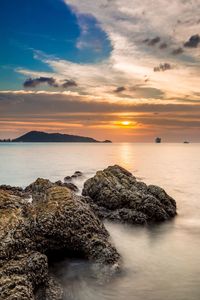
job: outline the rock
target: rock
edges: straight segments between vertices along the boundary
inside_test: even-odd
[[[37,290],[35,294],[35,300],[63,300],[64,292],[61,284],[51,276],[49,276],[46,281],[44,285],[40,286]]]
[[[74,175],[76,175],[78,177],[83,176],[83,173],[80,171],[75,171]]]
[[[12,188],[10,193],[4,190],[0,190],[0,238],[1,242],[0,247],[0,272],[2,275],[0,279],[1,299],[34,299],[33,291],[35,287],[44,281],[48,272],[47,263],[47,257],[40,253],[36,252],[36,247],[34,242],[32,239],[32,234],[34,233],[32,224],[34,220],[31,210],[30,204],[22,198],[18,196],[12,195]]]
[[[47,189],[53,187],[54,185],[54,183],[53,183],[49,180],[41,178],[39,178],[34,182],[30,184],[30,185],[25,188],[25,191],[29,192],[33,194],[33,192],[35,196],[37,193],[43,195]]]
[[[70,176],[66,176],[64,179],[65,182],[73,180],[72,179],[72,177]]]
[[[40,285],[45,283],[48,277],[48,268],[47,259],[46,255],[36,252],[29,252],[29,253],[18,255],[14,258],[4,262],[1,267],[1,277],[0,281],[1,293],[1,299],[35,299],[34,294],[34,290]]]
[[[64,186],[75,192],[78,192],[79,191],[78,187],[74,184],[69,182],[70,183],[64,183]]]
[[[0,190],[9,191],[9,193],[13,193],[11,194],[22,197],[23,195],[23,197],[27,197],[28,199],[29,195],[24,192],[23,188],[19,187],[13,187],[9,185],[0,185]]]
[[[120,256],[109,240],[109,234],[100,220],[93,212],[87,202],[83,201],[83,197],[76,195],[69,189],[65,187],[56,185],[48,180],[39,178],[25,189],[32,197],[32,203],[27,202],[23,197],[14,195],[11,191],[0,190],[0,238],[1,242],[0,249],[0,271],[2,275],[0,279],[1,295],[1,299],[33,299],[58,300],[62,299],[62,287],[50,277],[48,273],[48,261],[55,257],[60,257],[60,253],[65,256],[69,254],[79,255],[88,259],[102,267],[106,265],[112,269],[119,266]]]
[[[64,183],[60,180],[59,180],[54,183],[58,186],[63,186]]]
[[[97,218],[88,205],[83,202],[81,196],[76,195],[71,191],[68,188],[55,186],[50,187],[47,179],[47,183],[42,185],[41,190],[32,193],[33,202],[38,224],[36,231],[39,227],[39,232],[37,232],[36,236],[43,236],[42,240],[37,242],[38,247],[46,251],[59,250],[74,251],[78,251],[87,258],[97,262],[111,264],[116,262],[119,258],[117,251],[112,247],[109,241],[109,235],[101,221]],[[105,257],[103,250],[107,250],[107,254]],[[43,186],[48,186],[44,193]],[[40,193],[40,201],[38,201],[38,193]],[[40,186],[38,183],[39,179],[36,185]]]
[[[112,143],[112,141],[110,140],[104,140],[103,143]]]
[[[66,176],[64,179],[65,182],[72,181],[72,180],[77,178],[83,176],[83,173],[80,171],[75,171],[73,175],[71,176]]]
[[[78,192],[79,190],[77,186],[71,182],[67,182],[63,183],[63,182],[59,180],[60,181],[55,182],[55,183],[57,186],[66,187],[75,192]]]
[[[102,218],[135,224],[145,224],[155,222],[159,222],[167,220],[175,216],[176,214],[176,201],[168,195],[162,188],[152,185],[147,186],[145,183],[138,181],[136,179],[131,173],[116,164],[115,166],[111,166],[102,171],[98,171],[94,177],[89,179],[85,182],[82,194],[86,196],[85,200],[99,217]]]
[[[84,174],[80,171],[75,171],[74,175],[75,174],[79,176],[82,176]]]
[[[78,188],[76,185],[70,182],[66,182],[64,183],[60,180],[53,183],[50,181],[46,179],[38,178],[35,182],[31,184],[27,187],[26,187],[25,191],[30,194],[34,193],[35,199],[37,194],[38,194],[39,199],[42,193],[43,195],[46,190],[47,189],[54,186],[58,186],[67,188],[75,192],[78,192],[79,189]]]

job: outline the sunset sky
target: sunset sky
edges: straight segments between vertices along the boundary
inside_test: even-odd
[[[157,136],[161,136],[165,142],[181,142],[185,140],[200,142],[200,0],[126,0],[12,0],[0,0],[0,33],[1,37],[0,58],[0,138],[13,138],[31,130],[58,132],[88,136],[101,140],[110,139],[117,142],[151,142]]]

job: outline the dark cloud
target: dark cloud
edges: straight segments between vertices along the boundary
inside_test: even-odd
[[[72,87],[76,87],[77,85],[77,83],[73,80],[65,80],[64,83],[62,83],[61,87],[64,88]]]
[[[188,41],[184,43],[184,47],[191,48],[197,48],[200,43],[200,37],[197,33],[196,35],[191,36]]]
[[[114,91],[115,93],[119,93],[124,91],[127,89],[123,86],[119,86],[121,87],[117,87]]]
[[[161,65],[154,67],[154,72],[158,72],[162,71],[163,72],[174,68],[170,65],[172,64],[166,63],[162,64],[159,64]]]
[[[183,53],[184,52],[182,48],[180,47],[175,49],[170,53],[173,55],[178,55]]]
[[[45,83],[49,85],[50,86],[54,87],[58,87],[58,86],[55,79],[51,77],[41,77],[37,78],[30,78],[25,81],[23,85],[24,85],[25,88],[34,88],[40,85],[41,84],[45,84]]]
[[[26,88],[35,88],[40,85],[45,84],[47,84],[52,87],[57,88],[61,87],[64,88],[74,87],[78,85],[77,84],[74,80],[67,80],[67,79],[63,81],[64,82],[60,84],[52,77],[40,77],[38,78],[30,78],[25,81],[23,85]]]
[[[159,48],[162,49],[166,49],[168,47],[167,43],[164,42],[160,44]]]
[[[148,44],[149,46],[153,46],[160,42],[161,38],[160,40],[160,37],[156,37],[154,38],[149,40]]]
[[[130,112],[177,112],[185,112],[187,113],[192,112],[196,114],[200,111],[200,104],[197,100],[195,103],[188,104],[188,103],[183,104],[181,98],[179,103],[170,104],[163,102],[163,104],[159,103],[142,103],[138,104],[134,103],[129,104],[120,102],[121,103],[111,103],[103,101],[96,102],[94,101],[89,101],[83,97],[79,96],[66,95],[60,94],[43,93],[37,94],[14,94],[7,92],[9,93],[0,93],[0,118],[6,118],[11,117],[15,118],[27,115],[38,116],[38,118],[43,117],[47,117],[52,114],[58,117],[69,113],[97,113]],[[150,88],[146,91],[149,93]]]
[[[179,138],[184,130],[190,130],[190,140],[194,139],[199,142],[200,119],[199,121],[200,104],[186,104],[180,103],[175,104],[163,103],[141,103],[135,103],[134,100],[130,103],[121,101],[116,103],[111,103],[103,101],[96,102],[90,101],[84,97],[69,95],[45,93],[21,94],[0,93],[0,108],[1,130],[0,134],[4,137],[13,137],[18,132],[23,131],[25,132],[29,130],[60,131],[66,132],[70,125],[70,131],[79,134],[92,136],[91,132],[96,136],[98,131],[102,138],[105,138],[105,130],[97,126],[102,125],[108,125],[114,121],[124,120],[123,112],[129,114],[129,119],[142,125],[142,133],[147,130],[151,132],[155,128],[160,132],[167,128],[167,133],[170,129],[175,136],[175,139]],[[115,130],[109,128],[111,137],[114,139]],[[120,138],[123,134],[116,131],[116,140]],[[93,127],[93,131],[89,131],[90,126]],[[76,126],[77,123],[77,128],[72,126]],[[174,129],[179,131],[178,133]],[[157,113],[157,115],[152,114]]]
[[[143,43],[145,43],[149,45],[149,46],[153,46],[160,42],[161,40],[161,38],[157,36],[157,37],[151,39],[147,38],[148,39],[143,40]]]

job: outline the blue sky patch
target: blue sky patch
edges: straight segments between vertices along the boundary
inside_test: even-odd
[[[112,49],[110,42],[107,37],[105,32],[101,29],[97,21],[91,15],[82,15],[77,17],[70,8],[61,0],[36,0],[32,1],[22,0],[15,1],[1,0],[0,7],[0,35],[4,42],[1,46],[0,51],[0,89],[8,88],[13,89],[22,86],[22,75],[16,73],[15,69],[19,67],[41,72],[46,72],[51,71],[49,67],[41,61],[34,58],[34,50],[38,50],[48,55],[53,55],[59,59],[63,59],[78,63],[92,63],[103,60],[109,56]]]

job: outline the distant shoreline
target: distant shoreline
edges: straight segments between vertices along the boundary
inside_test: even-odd
[[[37,131],[31,131],[15,139],[6,139],[0,140],[1,144],[3,142],[11,143],[15,142],[20,143],[113,143],[109,140],[99,141],[93,138],[75,135],[64,134],[58,133],[49,133]]]

